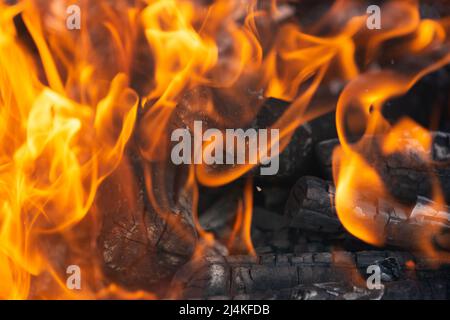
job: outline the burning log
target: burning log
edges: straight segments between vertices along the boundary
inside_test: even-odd
[[[222,257],[214,256],[191,262],[178,273],[174,280],[174,286],[181,287],[183,297],[190,299],[344,299],[393,299],[447,299],[450,286],[450,273],[446,270],[436,270],[429,266],[433,261],[415,257],[407,253],[383,251],[385,252],[370,251],[354,253],[339,251],[332,253],[311,253],[299,255],[265,255],[257,257],[239,256]],[[368,290],[366,278],[371,274],[367,272],[369,266],[379,266],[382,285],[374,290]]]
[[[421,155],[422,150],[419,150],[415,147],[408,148],[406,153],[401,154],[395,153],[391,155],[385,156],[380,155],[377,138],[366,138],[374,140],[369,153],[365,152],[369,158],[368,162],[373,164],[374,168],[378,171],[386,186],[393,196],[406,203],[413,203],[417,196],[431,197],[433,187],[432,176],[436,177],[440,183],[440,186],[446,198],[447,202],[450,202],[450,134],[440,132],[436,132],[432,134],[433,141],[429,158],[432,160],[427,162]],[[332,176],[332,154],[334,149],[339,146],[339,141],[335,139],[320,142],[316,147],[316,153],[325,175],[329,180]],[[406,139],[402,142],[406,145],[415,145],[413,140]]]
[[[173,190],[169,193],[174,200],[158,210],[149,203],[143,182],[139,179],[135,180],[136,165],[125,158],[118,170],[102,185],[98,203],[101,212],[106,212],[107,216],[103,217],[102,226],[98,240],[105,266],[105,272],[112,279],[129,288],[147,289],[162,294],[165,288],[165,283],[170,280],[174,273],[191,258],[196,244],[196,232],[192,220],[191,202],[182,194],[176,196]],[[136,174],[138,178],[143,174]],[[168,187],[173,188],[172,184]]]
[[[410,209],[382,199],[370,200],[361,195],[355,205],[355,210],[361,218],[379,222],[383,227],[386,244],[406,248],[417,248],[419,245],[411,235],[419,235],[430,229],[441,229],[446,231],[450,230],[450,208],[446,207],[444,211],[438,210],[435,204],[429,199],[422,197],[418,197],[415,205]],[[304,177],[298,181],[292,192],[286,207],[285,213],[289,220],[291,228],[322,233],[339,237],[348,237],[337,216],[334,202],[335,192],[334,186],[329,182],[313,177]]]

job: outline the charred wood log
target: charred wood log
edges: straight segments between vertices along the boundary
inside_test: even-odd
[[[431,197],[433,185],[432,177],[436,177],[446,198],[447,202],[450,202],[450,134],[439,132],[432,133],[433,140],[431,154],[417,148],[412,140],[406,138],[402,143],[405,145],[411,145],[404,154],[396,153],[385,156],[381,154],[378,139],[374,138],[366,138],[373,140],[369,150],[365,150],[364,154],[380,175],[391,194],[399,200],[406,203],[412,203],[416,200],[417,196]],[[339,146],[339,141],[335,139],[320,142],[316,147],[316,154],[327,179],[330,179],[332,175],[332,154],[334,149]],[[429,161],[423,157],[424,153],[431,160]]]
[[[160,191],[170,194],[173,200],[157,210],[149,203],[142,179],[143,174],[136,174],[136,165],[129,161],[129,157],[124,157],[122,163],[113,175],[101,185],[97,202],[97,206],[104,215],[102,220],[98,243],[103,257],[105,273],[114,281],[131,289],[147,289],[153,292],[163,294],[167,284],[175,272],[191,258],[196,244],[196,233],[192,220],[191,204],[189,198],[182,194],[176,195],[176,191]],[[173,188],[175,184],[171,183],[167,188]]]
[[[450,281],[450,274],[445,266],[438,270],[430,266],[434,261],[418,258],[406,253],[385,251],[383,252],[371,251],[355,253],[337,251],[333,253],[322,253],[295,255],[265,255],[253,258],[248,256],[210,257],[190,262],[175,277],[174,286],[181,289],[183,298],[192,299],[349,299],[445,299],[449,297]],[[381,278],[381,286],[371,290],[367,287],[368,266],[379,266]]]
[[[299,228],[310,231],[334,234],[339,234],[343,232],[343,227],[337,217],[333,199],[335,195],[335,191],[334,187],[331,183],[315,177],[302,177],[296,184],[291,192],[290,196],[286,205],[285,214],[289,222],[289,227],[294,228]]]
[[[370,221],[377,221],[382,225],[387,245],[398,246],[404,248],[417,248],[420,244],[415,242],[411,235],[423,234],[428,230],[440,229],[444,232],[450,231],[450,208],[446,207],[441,210],[429,199],[422,197],[418,197],[416,203],[411,209],[383,199],[371,199],[360,195],[355,204],[355,210],[361,218]],[[334,204],[335,190],[331,183],[315,177],[303,177],[296,184],[287,203],[285,213],[289,221],[290,228],[322,233],[341,238],[348,237],[338,218]]]

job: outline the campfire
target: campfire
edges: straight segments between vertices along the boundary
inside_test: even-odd
[[[450,291],[450,4],[444,0],[325,1],[251,0],[0,0],[0,299],[410,299],[448,299]]]

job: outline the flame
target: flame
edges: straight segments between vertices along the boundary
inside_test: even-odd
[[[133,131],[138,103],[138,95],[128,87],[127,75],[116,73],[105,89],[87,90],[86,84],[94,80],[94,65],[67,66],[66,87],[44,35],[37,13],[38,9],[32,2],[25,1],[13,6],[0,4],[1,18],[0,79],[0,97],[2,130],[0,136],[2,147],[0,169],[2,215],[0,221],[0,264],[2,284],[0,288],[0,297],[11,299],[36,298],[75,297],[65,289],[60,272],[65,262],[82,260],[81,249],[92,244],[77,242],[76,226],[86,218],[94,202],[97,189],[101,183],[119,164],[126,144]],[[20,13],[38,50],[46,81],[42,81],[39,75],[39,66],[34,56],[26,51],[18,39],[13,20]],[[54,277],[55,284],[46,288],[33,288],[31,279],[37,282],[46,277]],[[51,243],[62,251],[53,257],[49,255],[48,247]],[[94,286],[82,292],[84,297],[95,297],[96,291]],[[79,97],[91,94],[97,95],[84,99]],[[94,273],[98,266],[88,266]]]

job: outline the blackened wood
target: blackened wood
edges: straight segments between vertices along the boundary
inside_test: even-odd
[[[333,153],[336,148],[340,146],[340,143],[338,139],[329,139],[331,140],[326,140],[319,143],[315,146],[315,152],[321,168],[323,176],[327,179],[331,180],[333,178],[332,167],[332,161]]]
[[[447,233],[450,229],[450,207],[440,208],[429,199],[417,196],[415,205],[411,209],[394,202],[369,196],[365,196],[364,191],[352,193],[355,198],[354,210],[361,219],[367,219],[368,223],[376,222],[381,228],[387,245],[398,246],[404,248],[419,248],[421,239],[431,230],[439,234],[440,230]],[[340,222],[336,212],[336,208],[334,204],[335,190],[331,183],[315,177],[302,177],[294,187],[287,203],[285,213],[291,228],[336,235],[336,237],[345,236],[346,232]]]
[[[209,257],[189,263],[178,273],[174,280],[174,286],[181,289],[183,298],[194,299],[211,299],[215,298],[228,299],[274,299],[308,299],[307,293],[312,289],[319,291],[322,299],[334,298],[322,292],[326,286],[335,286],[335,290],[342,299],[346,298],[351,299],[383,298],[408,299],[412,298],[429,299],[443,299],[448,298],[450,275],[446,266],[438,270],[431,266],[435,261],[415,257],[408,253],[384,251],[370,251],[354,253],[342,251],[337,251],[333,253],[322,253],[295,255],[264,255],[252,258],[248,256]],[[384,290],[371,291],[367,289],[366,280],[369,275],[366,268],[374,264],[381,269],[381,283],[385,286]],[[406,266],[412,264],[416,266],[414,270]],[[353,287],[360,288],[354,291]],[[404,290],[409,288],[413,290]]]
[[[363,153],[367,160],[377,171],[391,194],[399,200],[406,203],[412,203],[416,200],[417,196],[431,197],[432,193],[433,183],[432,177],[436,177],[447,201],[450,202],[450,133],[435,132],[431,134],[433,139],[431,154],[417,148],[413,140],[405,139],[399,142],[405,146],[412,145],[404,152],[383,156],[380,151],[379,141],[379,137],[371,138],[365,138],[368,142],[368,148]],[[339,141],[335,139],[320,142],[316,147],[316,153],[326,178],[331,180],[332,164],[332,154],[334,149],[339,146]],[[426,158],[432,159],[429,162]]]
[[[337,217],[334,203],[335,191],[334,187],[331,183],[316,177],[307,177],[300,178],[292,190],[290,196],[286,205],[285,214],[289,222],[290,228],[299,228],[303,230],[326,233],[341,234],[345,230]]]
[[[119,168],[102,184],[98,193],[97,206],[103,215],[98,243],[104,263],[105,272],[111,280],[124,286],[129,289],[146,289],[156,293],[163,294],[167,284],[175,272],[190,259],[195,247],[197,236],[192,220],[191,204],[189,198],[183,194],[176,195],[174,190],[166,193],[171,197],[172,201],[162,205],[159,212],[149,203],[143,182],[143,175],[136,172],[136,165],[128,161],[129,157],[125,156]],[[158,185],[152,190],[158,194],[158,187],[162,190],[162,185]],[[168,181],[168,188],[174,188],[176,184]]]

